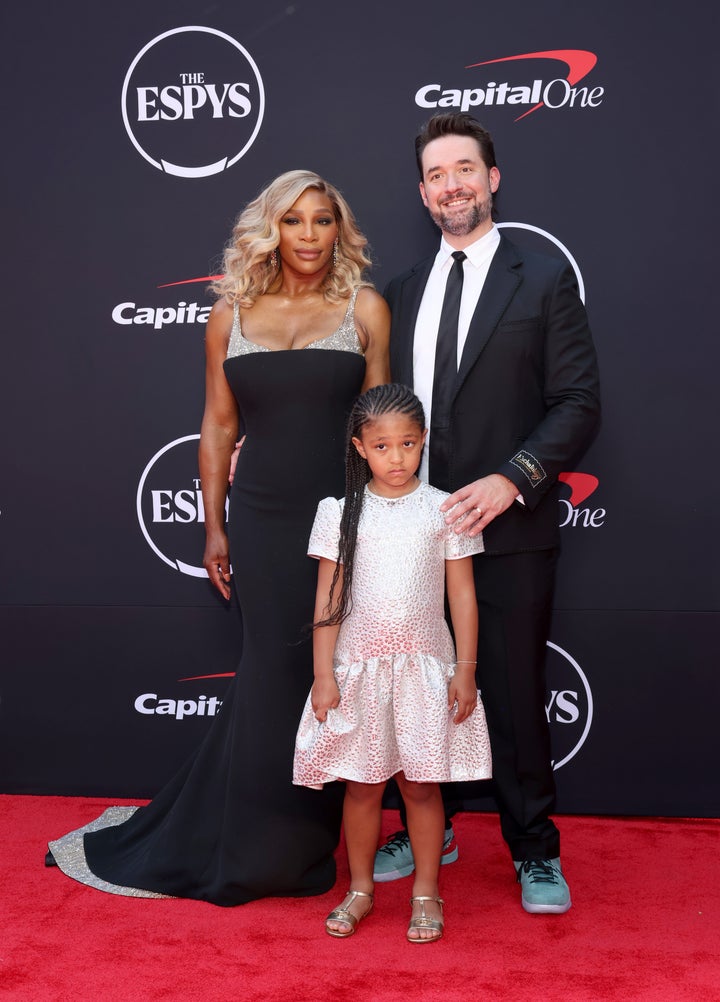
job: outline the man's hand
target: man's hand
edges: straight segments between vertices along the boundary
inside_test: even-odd
[[[518,487],[502,474],[490,474],[456,491],[441,505],[440,510],[449,513],[445,520],[447,524],[453,526],[456,533],[466,532],[470,537],[476,536],[499,515],[510,507],[519,494]]]

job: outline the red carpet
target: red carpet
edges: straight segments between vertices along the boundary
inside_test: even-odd
[[[456,819],[461,860],[443,869],[441,889],[446,901],[446,938],[427,947],[408,944],[404,937],[409,911],[410,878],[377,887],[375,912],[349,941],[333,940],[323,932],[323,918],[345,891],[348,876],[342,860],[337,891],[319,898],[263,901],[226,910],[202,902],[128,899],[102,894],[43,867],[46,841],[90,820],[115,801],[91,799],[0,796],[0,820],[2,827],[0,998],[37,1002],[110,1002],[170,1000],[326,1002],[457,1002],[461,1000],[571,1002],[645,1000],[656,1002],[718,1002],[720,996],[720,868],[717,861],[720,821],[632,819],[562,818],[563,862],[573,895],[573,908],[565,916],[530,916],[523,912],[495,815],[465,814]],[[396,815],[386,816],[386,830],[395,827]]]

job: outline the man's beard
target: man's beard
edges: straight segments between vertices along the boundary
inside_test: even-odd
[[[431,218],[442,231],[458,237],[465,236],[471,233],[478,227],[491,219],[492,211],[492,200],[490,194],[485,201],[477,203],[477,201],[470,203],[466,209],[449,214],[444,212],[441,205],[439,212],[435,213],[431,212]]]

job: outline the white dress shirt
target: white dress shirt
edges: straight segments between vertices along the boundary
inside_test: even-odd
[[[436,344],[446,283],[453,263],[452,254],[454,250],[443,237],[426,285],[418,314],[414,333],[413,356],[413,368],[414,388],[424,407],[427,427],[430,428]],[[457,363],[459,368],[470,324],[486,279],[491,262],[500,241],[499,230],[493,225],[489,232],[464,249],[466,256],[463,266],[463,284],[458,326]],[[429,449],[429,438],[428,434],[418,475],[423,480],[428,481]]]

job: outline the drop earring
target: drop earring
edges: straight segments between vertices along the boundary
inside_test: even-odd
[[[336,268],[338,263],[338,239],[336,236],[333,246],[333,268]]]
[[[273,249],[270,255],[270,262],[273,269],[276,270],[278,266],[278,262],[277,253],[275,249]]]

